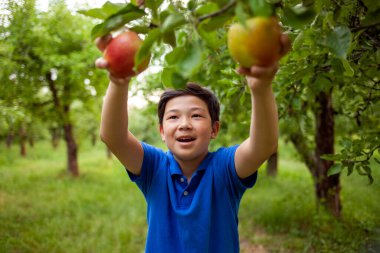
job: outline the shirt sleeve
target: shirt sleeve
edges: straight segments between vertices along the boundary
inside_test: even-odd
[[[243,194],[248,188],[252,188],[255,184],[257,179],[257,175],[258,175],[257,171],[248,177],[243,179],[239,178],[236,171],[235,162],[235,155],[238,145],[226,148],[222,148],[217,151],[219,160],[224,162],[221,167],[220,173],[222,173],[222,177],[224,182],[232,195],[236,199],[240,200]]]
[[[164,161],[165,157],[164,151],[160,149],[143,142],[141,142],[143,149],[144,153],[143,157],[143,161],[140,175],[136,175],[132,173],[127,170],[127,172],[132,182],[135,182],[140,189],[146,198],[148,193],[153,179],[158,169],[160,164]]]

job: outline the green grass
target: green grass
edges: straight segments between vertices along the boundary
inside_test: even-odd
[[[27,158],[19,157],[16,145],[10,150],[0,146],[0,252],[143,252],[146,233],[146,206],[143,196],[135,185],[130,182],[122,166],[115,159],[107,160],[105,148],[100,143],[94,147],[83,144],[80,150],[79,161],[81,175],[77,178],[70,177],[65,171],[66,161],[64,143],[56,150],[52,149],[48,143],[38,143],[33,149],[29,149]],[[259,179],[255,187],[246,193],[241,203],[239,228],[242,240],[254,246],[259,246],[267,252],[378,252],[380,248],[380,217],[380,206],[378,199],[380,188],[380,178],[379,167],[374,168],[375,183],[369,187],[366,178],[353,175],[349,177],[342,175],[342,199],[343,207],[341,220],[335,220],[321,211],[317,212],[311,176],[303,164],[297,161],[295,152],[288,146],[281,149],[281,156],[279,174],[276,179],[266,177],[264,168],[260,172]]]

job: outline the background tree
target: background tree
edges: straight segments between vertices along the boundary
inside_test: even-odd
[[[57,126],[62,130],[67,148],[67,170],[76,177],[79,173],[77,158],[77,142],[74,132],[74,127],[79,120],[74,119],[73,110],[80,108],[85,111],[98,102],[99,94],[104,94],[104,87],[105,77],[95,70],[93,60],[97,52],[93,45],[88,39],[92,23],[84,17],[70,12],[65,5],[64,1],[54,1],[47,12],[38,12],[35,8],[35,1],[26,0],[15,3],[11,0],[7,5],[10,12],[7,24],[3,23],[2,29],[1,46],[7,48],[2,65],[9,64],[1,76],[2,80],[2,99],[8,106],[17,105],[23,108],[27,108],[32,112],[32,117],[40,118],[46,121],[46,126],[53,129]],[[98,120],[95,116],[94,121]]]
[[[362,175],[367,175],[371,181],[370,159],[375,160],[373,156],[374,151],[379,149],[379,126],[371,118],[376,117],[379,106],[379,74],[378,58],[380,46],[378,37],[379,23],[373,19],[373,11],[379,12],[380,6],[376,6],[367,1],[315,1],[314,6],[318,14],[313,21],[310,26],[292,27],[291,32],[294,37],[293,51],[286,60],[278,76],[278,85],[280,108],[283,121],[283,132],[296,148],[313,176],[318,203],[327,207],[335,216],[339,216],[341,211],[339,172],[346,167],[350,175],[354,168]],[[341,154],[335,154],[336,139],[340,142]],[[292,25],[291,20],[286,20],[288,25]],[[334,165],[334,160],[340,161]]]

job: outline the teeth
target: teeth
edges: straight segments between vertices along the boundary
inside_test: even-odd
[[[194,138],[188,137],[190,138],[178,138],[177,140],[181,142],[189,142],[195,140],[195,138]]]

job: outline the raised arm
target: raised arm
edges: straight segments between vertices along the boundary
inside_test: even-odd
[[[237,173],[240,178],[245,178],[253,174],[268,157],[275,152],[277,148],[278,138],[278,116],[276,103],[272,88],[272,82],[278,68],[278,62],[269,67],[252,66],[252,67],[248,69],[242,68],[238,70],[241,74],[246,75],[248,86],[250,88],[251,96],[252,113],[251,114],[251,122],[249,136],[238,148],[235,155],[235,164]],[[290,42],[287,36],[283,35],[282,39],[283,49],[282,55],[286,54],[290,48]]]
[[[130,79],[130,77],[119,79],[115,78],[110,75],[110,81],[104,100],[101,117],[100,135],[102,140],[126,168],[132,173],[136,175],[140,175],[143,156],[143,150],[140,142],[132,135],[128,129],[128,90]],[[99,49],[103,51],[110,38],[108,37],[97,39],[97,45]],[[96,61],[96,66],[99,68],[107,68],[107,63],[102,57]]]

